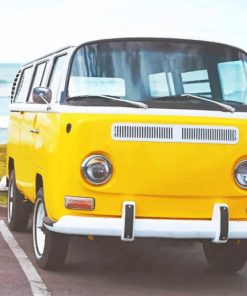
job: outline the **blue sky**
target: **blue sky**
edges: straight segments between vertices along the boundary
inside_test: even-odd
[[[76,45],[86,41],[103,38],[134,36],[167,37],[179,37],[212,40],[235,45],[247,50],[247,0],[145,0],[39,0],[0,0],[0,23],[1,31],[0,62],[26,62],[61,47],[71,44]]]

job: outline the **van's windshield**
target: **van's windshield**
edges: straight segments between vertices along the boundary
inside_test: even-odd
[[[236,48],[220,44],[207,42],[165,39],[123,39],[116,40],[101,41],[84,45],[77,49],[73,59],[69,82],[68,94],[69,98],[88,96],[88,100],[82,100],[82,104],[96,104],[105,105],[112,103],[106,100],[101,102],[97,96],[104,95],[118,97],[122,99],[144,102],[150,107],[163,108],[178,108],[217,109],[217,105],[193,99],[193,95],[189,100],[184,101],[182,94],[190,94],[203,97],[231,105],[240,110],[247,111],[247,58],[244,53]]]

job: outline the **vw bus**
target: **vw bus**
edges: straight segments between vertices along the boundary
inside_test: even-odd
[[[201,241],[209,265],[218,272],[236,272],[242,268],[247,258],[247,55],[243,50],[224,44],[202,41],[177,39],[123,38],[88,42],[76,47],[70,46],[42,57],[22,66],[13,84],[7,155],[7,165],[9,185],[8,202],[8,223],[11,230],[22,231],[26,229],[29,217],[33,211],[33,243],[35,257],[40,267],[46,269],[58,268],[64,263],[68,247],[69,235],[94,236],[115,236],[128,243],[139,238],[155,238],[192,239]]]

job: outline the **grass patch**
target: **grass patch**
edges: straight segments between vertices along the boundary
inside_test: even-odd
[[[0,145],[0,178],[4,176],[5,174],[6,176],[6,145]]]
[[[0,145],[0,181],[2,177],[6,175],[6,145]],[[0,204],[6,204],[7,200],[7,198],[6,200],[7,194],[5,193],[0,193]]]
[[[7,203],[7,193],[0,193],[0,205],[6,205]]]

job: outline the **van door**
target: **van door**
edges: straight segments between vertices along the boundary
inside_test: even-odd
[[[41,111],[38,104],[33,104],[32,94],[34,87],[37,87],[41,85],[46,67],[47,62],[46,61],[36,65],[34,73],[32,79],[29,80],[29,84],[30,84],[27,101],[25,105],[25,111],[23,114],[21,133],[21,168],[21,185],[23,193],[31,200],[34,200],[36,195],[35,188],[35,179],[36,173],[35,164],[36,160],[35,153],[35,148],[34,143],[39,135],[39,128],[37,120],[38,112],[42,112]],[[41,105],[41,109],[46,106]]]
[[[25,161],[23,158],[23,153],[22,153],[26,146],[25,137],[23,138],[22,132],[23,128],[23,123],[25,114],[25,110],[26,102],[29,92],[30,84],[32,78],[33,72],[33,67],[32,65],[22,70],[21,77],[19,82],[14,102],[11,109],[11,117],[10,121],[9,134],[9,143],[14,151],[13,158],[14,156],[14,163],[16,179],[17,184],[18,188],[22,191],[24,187],[23,178],[25,172],[24,165]]]

